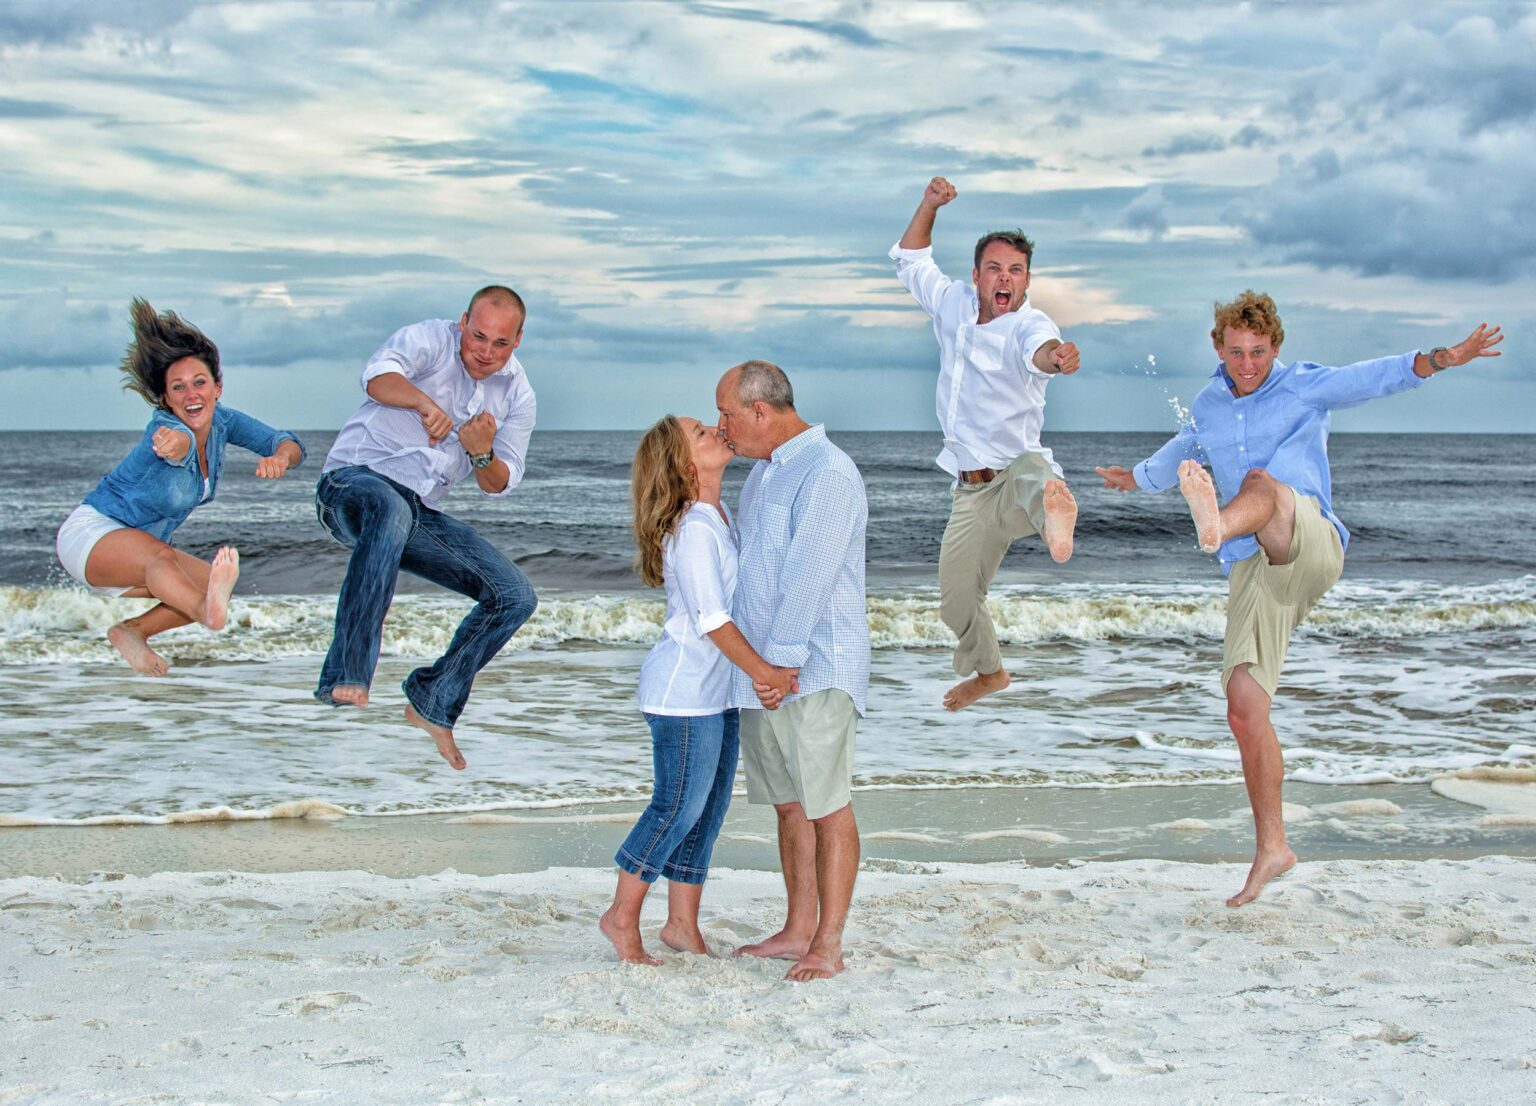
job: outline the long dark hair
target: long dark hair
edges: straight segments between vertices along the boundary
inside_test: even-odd
[[[145,299],[136,297],[131,303],[130,314],[134,336],[123,357],[120,368],[124,375],[123,387],[138,394],[153,406],[164,407],[165,380],[169,366],[183,358],[192,357],[203,362],[216,382],[222,382],[218,348],[204,333],[171,311],[157,313]]]

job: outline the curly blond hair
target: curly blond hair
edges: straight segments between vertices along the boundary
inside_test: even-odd
[[[1230,303],[1215,303],[1214,324],[1211,334],[1213,341],[1219,349],[1224,341],[1225,330],[1229,327],[1252,332],[1270,338],[1274,348],[1278,349],[1283,342],[1284,332],[1275,302],[1268,294],[1254,292],[1250,288]]]
[[[663,584],[663,545],[698,494],[696,473],[688,440],[675,416],[668,414],[647,430],[637,447],[632,467],[631,496],[633,511],[633,531],[637,549],[635,569],[645,584],[655,587]]]

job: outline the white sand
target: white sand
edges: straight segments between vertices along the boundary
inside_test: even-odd
[[[1303,865],[1256,905],[1234,912],[1221,904],[1242,876],[1238,867],[1141,860],[1057,868],[876,862],[860,876],[844,977],[806,986],[782,982],[783,963],[669,955],[659,970],[615,965],[595,925],[612,889],[609,873],[585,868],[482,878],[451,873],[399,881],[363,873],[158,875],[80,885],[33,877],[0,881],[0,1103],[641,1103],[1180,1102],[1529,1101],[1536,1079],[1533,1002],[1536,860],[1496,857],[1462,861],[1335,861]],[[722,871],[706,893],[705,933],[716,948],[760,937],[777,921],[782,889],[774,874]],[[656,895],[644,927],[653,951],[663,903]]]

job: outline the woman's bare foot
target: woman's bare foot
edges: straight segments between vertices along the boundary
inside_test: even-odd
[[[408,702],[404,711],[406,720],[432,736],[441,755],[455,770],[464,770],[467,766],[467,762],[454,741],[452,730],[432,723],[425,719]]]
[[[156,677],[167,675],[169,663],[149,646],[144,636],[122,622],[111,627],[107,633],[108,639],[134,671],[143,675]]]
[[[810,937],[796,938],[781,931],[760,942],[741,946],[732,955],[736,957],[747,956],[765,958],[793,960],[798,961],[805,956],[809,949]]]
[[[599,925],[601,930],[612,942],[621,961],[658,967],[663,961],[647,953],[643,946],[638,923],[625,923],[614,917],[614,908],[610,907],[600,918]]]
[[[845,970],[845,965],[841,957],[839,949],[832,949],[824,952],[819,950],[809,951],[787,972],[785,978],[791,981],[804,982],[821,979],[829,979]]]
[[[1222,544],[1220,513],[1216,491],[1209,473],[1195,460],[1189,459],[1181,463],[1178,472],[1181,491],[1189,506],[1196,529],[1199,546],[1204,553],[1215,553]]]
[[[1045,484],[1043,510],[1046,517],[1042,537],[1055,563],[1064,563],[1072,557],[1075,526],[1078,510],[1075,498],[1062,480],[1051,480]]]
[[[1291,870],[1295,866],[1297,858],[1288,847],[1279,852],[1257,855],[1242,890],[1236,895],[1226,900],[1226,905],[1236,908],[1255,901],[1269,882]]]
[[[330,696],[333,702],[340,704],[366,707],[369,702],[369,689],[361,685],[337,685],[330,690]]]
[[[996,672],[984,674],[979,673],[955,685],[947,691],[943,698],[943,705],[947,710],[957,711],[985,696],[1006,689],[1011,683],[1011,679],[1005,669],[999,668]]]
[[[709,956],[709,950],[698,927],[669,922],[660,930],[660,937],[663,943],[675,951]]]
[[[213,560],[205,599],[202,623],[210,630],[218,631],[223,629],[227,620],[229,600],[239,575],[239,554],[233,546],[225,546],[218,550]]]

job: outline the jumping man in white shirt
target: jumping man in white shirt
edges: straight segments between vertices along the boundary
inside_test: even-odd
[[[944,707],[956,711],[1011,684],[984,599],[1013,539],[1039,533],[1055,563],[1071,558],[1077,507],[1050,452],[1039,445],[1046,385],[1052,376],[1077,372],[1080,354],[1074,344],[1062,341],[1053,321],[1027,302],[1033,243],[1020,232],[987,233],[976,244],[971,287],[948,279],[932,260],[932,232],[937,210],[955,198],[957,190],[943,177],[932,178],[900,242],[890,252],[903,284],[932,319],[941,355],[936,410],[946,441],[936,463],[956,480],[951,513],[940,548],[941,617],[958,638],[953,669],[964,678],[944,695]]]
[[[452,733],[476,676],[535,610],[535,593],[524,574],[474,529],[437,508],[452,486],[472,478],[482,492],[493,497],[508,495],[521,481],[536,410],[534,393],[513,353],[521,339],[526,307],[512,289],[493,284],[476,292],[460,321],[429,320],[401,328],[372,355],[361,376],[366,399],[337,435],[315,495],[321,525],[352,551],[338,601],[333,640],[322,667],[315,698],[338,705],[366,706],[379,653],[382,625],[402,569],[476,600],[440,659],[411,673],[404,682],[406,720],[430,734],[443,758],[457,770],[467,766]]]

